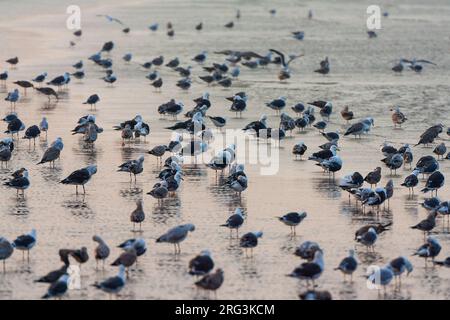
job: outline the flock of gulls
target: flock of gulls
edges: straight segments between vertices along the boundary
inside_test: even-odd
[[[404,252],[405,256],[393,257],[387,265],[368,271],[367,279],[385,290],[390,284],[400,287],[402,275],[411,273],[414,267],[407,257],[412,254],[424,258],[425,262],[450,267],[450,258],[437,259],[442,248],[437,238],[428,234],[439,224],[450,221],[449,201],[440,201],[438,194],[446,179],[440,168],[441,160],[450,159],[445,142],[432,146],[428,155],[415,159],[414,148],[420,145],[428,149],[445,129],[444,125],[436,124],[427,129],[417,140],[417,144],[396,146],[384,142],[379,152],[380,166],[366,172],[347,172],[338,182],[339,186],[365,215],[368,210],[377,215],[395,198],[393,179],[380,186],[383,170],[394,176],[401,167],[411,171],[400,185],[413,195],[416,188],[428,196],[421,205],[429,212],[427,218],[410,227],[412,233],[421,231],[424,244],[414,252]],[[298,102],[288,104],[286,97],[280,96],[266,103],[267,111],[279,115],[279,122],[270,127],[265,113],[241,129],[260,143],[265,141],[279,145],[286,136],[308,129],[308,134],[316,130],[325,140],[315,149],[300,141],[292,149],[293,159],[307,157],[310,163],[320,167],[332,179],[342,170],[344,160],[339,156],[341,139],[363,140],[370,132],[375,123],[375,117],[358,118],[358,114],[345,105],[337,113],[333,102],[320,99],[306,103]],[[109,53],[117,47],[109,40],[101,46],[99,51],[73,64],[73,70],[51,78],[46,72],[24,79],[15,79],[14,71],[21,66],[18,56],[5,60],[10,69],[0,73],[1,85],[13,88],[4,99],[11,111],[3,119],[6,129],[0,143],[0,159],[2,168],[11,168],[11,178],[3,187],[15,190],[18,197],[25,197],[27,188],[33,188],[32,179],[33,168],[14,168],[15,147],[21,139],[29,139],[29,148],[35,145],[37,139],[47,139],[52,130],[52,125],[44,116],[39,124],[25,125],[17,111],[23,96],[38,98],[33,91],[57,103],[61,93],[70,89],[70,83],[73,78],[80,80],[88,76],[83,70],[86,62],[96,65],[106,73],[102,79],[108,86],[121,85],[113,70],[115,64],[128,64],[134,59],[131,52],[125,53],[122,61],[113,61]],[[194,99],[194,106],[187,111],[183,102],[173,99],[159,106],[158,113],[164,118],[157,120],[184,118],[165,128],[168,133],[173,132],[171,140],[164,145],[154,145],[148,152],[156,161],[161,170],[157,181],[147,195],[156,199],[162,207],[164,200],[178,192],[183,182],[183,162],[186,157],[196,158],[207,151],[211,140],[251,106],[251,98],[243,90],[228,97],[229,111],[235,118],[209,115],[208,111],[212,106],[209,93],[205,91],[203,95]],[[284,82],[292,76],[290,64],[301,58],[303,54],[286,55],[280,50],[268,49],[267,53],[229,50],[217,51],[211,56],[224,60],[211,61],[207,51],[200,52],[184,63],[177,57],[168,60],[162,55],[140,64],[140,68],[149,71],[145,77],[156,90],[163,90],[164,82],[159,71],[164,68],[180,76],[176,84],[181,90],[188,90],[193,83],[192,64],[199,64],[203,73],[195,75],[207,86],[231,87],[243,72],[272,65],[278,66],[276,78]],[[123,251],[118,257],[110,257],[110,246],[97,234],[92,239],[96,244],[95,250],[89,253],[87,248],[60,248],[59,255],[63,265],[35,280],[50,285],[42,298],[61,298],[67,294],[70,281],[69,269],[71,264],[82,266],[95,260],[96,269],[105,269],[107,264],[118,268],[117,275],[91,285],[111,295],[118,294],[133,274],[133,268],[147,251],[147,241],[143,238],[133,238],[123,241],[119,246]],[[305,261],[291,271],[288,276],[306,282],[306,291],[298,296],[303,299],[332,299],[332,294],[326,290],[319,290],[317,282],[325,270],[325,253],[320,244],[312,241],[304,241],[293,253]],[[217,174],[226,175],[223,182],[240,197],[250,187],[244,164],[237,161],[238,146],[231,144],[216,154],[206,166]],[[353,275],[359,266],[353,245],[364,246],[367,251],[375,251],[377,242],[383,241],[382,233],[389,232],[389,223],[366,224],[355,232],[355,243],[348,243],[349,253],[334,270],[342,272],[345,281],[353,281]],[[214,293],[224,284],[226,270],[216,267],[211,252],[205,249],[192,258],[184,271],[196,277],[195,286]],[[246,257],[253,260],[253,252],[263,238],[263,232],[256,230],[239,233],[247,217],[241,208],[237,208],[226,221],[217,222],[217,232],[228,227],[230,239],[236,238]],[[34,229],[11,241],[0,236],[0,256],[4,273],[8,273],[7,262],[18,249],[29,262],[32,249],[38,244],[38,231]],[[146,139],[151,133],[150,122],[140,114],[118,122],[114,129],[124,148],[135,139]],[[190,222],[174,227],[156,238],[156,243],[172,244],[175,256],[181,253],[181,244],[188,236],[195,237],[196,226]],[[86,143],[94,144],[103,131],[93,114],[87,114],[74,122],[73,135],[80,135]],[[75,193],[86,193],[86,185],[95,177],[97,166],[92,164],[74,171],[59,183],[75,186]],[[54,169],[65,147],[61,137],[51,142],[36,165],[47,165]],[[128,175],[131,182],[145,175],[144,166],[146,155],[142,154],[137,158],[118,165],[117,171]],[[276,218],[288,227],[292,235],[296,234],[296,228],[309,216],[305,211],[287,213]],[[425,64],[434,65],[431,61],[420,59],[400,59],[392,68],[393,73],[403,72],[406,67],[415,72],[421,72]],[[135,231],[139,231],[146,218],[142,200],[138,200],[129,217]],[[398,106],[392,106],[393,128],[399,128],[408,124],[407,117]],[[347,127],[345,132],[327,131],[329,120],[337,115]],[[132,36],[132,31],[123,21],[108,15],[99,15],[110,23],[120,26],[122,32]],[[330,59],[326,56],[313,71],[325,76],[332,71]],[[93,110],[101,103],[101,97],[93,92],[83,103]],[[241,12],[237,9],[235,18],[223,27],[229,29],[242,22]],[[308,35],[298,30],[291,33],[293,41],[301,41]],[[175,37],[175,26],[169,22],[166,27],[167,37]],[[76,39],[83,36],[82,30],[76,30],[70,45],[76,49]],[[157,22],[148,27],[149,32],[157,32],[160,27]],[[201,22],[195,26],[194,32],[202,32],[204,26]],[[378,36],[371,30],[368,34],[370,40]],[[268,13],[275,18],[277,13],[274,8]],[[307,17],[313,20],[313,13],[310,9]]]

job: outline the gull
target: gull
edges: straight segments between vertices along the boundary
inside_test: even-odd
[[[97,166],[95,165],[90,165],[86,167],[75,171],[70,174],[67,178],[63,179],[60,183],[65,184],[75,185],[76,187],[76,194],[78,194],[78,187],[80,184],[83,188],[83,192],[84,196],[86,194],[85,189],[85,185],[97,171]]]
[[[16,102],[19,100],[20,94],[19,96],[19,91],[18,89],[14,89],[13,91],[8,93],[7,97],[3,100],[8,101],[11,103],[11,107],[15,107],[16,106]]]
[[[442,247],[441,246],[438,240],[430,236],[426,238],[426,242],[413,253],[413,256],[417,255],[418,256],[424,258],[425,258],[425,263],[427,263],[428,258],[431,258],[434,263],[434,259],[440,252]]]
[[[190,224],[185,224],[177,226],[169,230],[164,234],[157,239],[156,241],[157,243],[161,243],[165,242],[173,244],[175,249],[175,254],[179,254],[181,253],[180,242],[184,241],[186,238],[189,232],[193,232],[195,230],[195,226],[194,225],[189,223]]]
[[[222,227],[226,227],[230,229],[230,239],[232,236],[232,230],[235,229],[236,231],[236,237],[239,237],[239,229],[242,225],[244,222],[243,214],[242,209],[238,208],[237,207],[234,213],[234,214],[230,216],[227,220],[225,224],[219,225]]]
[[[206,51],[202,51],[202,52],[198,54],[193,58],[191,59],[194,61],[199,62],[197,63],[202,63],[206,60],[207,56],[207,52]]]
[[[116,83],[117,78],[115,74],[113,73],[112,73],[102,78],[107,84],[108,82],[111,87],[115,81]]]
[[[120,165],[119,168],[118,172],[128,172],[130,175],[130,181],[132,181],[132,174],[134,175],[134,179],[136,183],[136,175],[142,173],[143,171],[143,163],[145,158],[142,154],[138,159],[128,161]]]
[[[32,138],[35,146],[35,139],[40,136],[41,131],[37,125],[33,125],[29,127],[28,127],[23,138],[24,139],[28,139],[29,141],[29,145],[30,147],[31,140]]]
[[[112,263],[111,262],[111,266],[119,266],[120,269],[123,266],[126,270],[127,278],[129,275],[129,268],[136,263],[137,259],[137,252],[133,244],[132,245],[126,246],[123,248],[124,250],[116,260]]]
[[[155,184],[150,192],[146,193],[157,199],[158,199],[158,204],[160,199],[163,199],[167,197],[169,192],[167,182],[164,180],[160,182]]]
[[[354,114],[353,111],[349,111],[349,107],[347,106],[346,105],[342,111],[341,109],[341,115],[343,119],[347,121],[347,123],[354,118]]]
[[[103,268],[104,270],[105,260],[109,257],[110,253],[110,249],[101,237],[97,235],[94,235],[92,239],[93,239],[94,242],[98,243],[97,247],[95,249],[94,254],[95,252],[96,265],[96,269],[98,269],[98,263],[100,259],[103,263]]]
[[[94,95],[90,95],[85,102],[82,103],[85,104],[89,104],[90,106],[95,108],[97,103],[100,101],[100,97],[96,94],[92,94]]]
[[[303,103],[298,103],[296,104],[292,107],[291,108],[294,112],[298,114],[303,112],[304,110],[305,112],[305,107]]]
[[[356,270],[358,266],[358,263],[354,256],[355,256],[355,254],[354,250],[350,249],[349,251],[349,255],[342,260],[341,261],[339,265],[333,270],[339,270],[343,273],[344,279],[345,282],[346,275],[350,275],[350,282],[352,282],[352,276],[353,274]]]
[[[325,128],[326,128],[327,124],[328,123],[324,121],[321,121],[317,122],[312,126],[319,130],[319,132],[323,133]]]
[[[180,62],[178,57],[175,57],[175,58],[169,61],[165,66],[166,66],[173,69],[179,66]]]
[[[148,28],[152,31],[157,31],[157,30],[159,26],[159,25],[158,23],[155,23],[151,24]]]
[[[315,281],[320,277],[324,270],[323,252],[320,250],[316,250],[314,253],[314,259],[310,262],[306,262],[302,263],[299,267],[295,268],[288,276],[297,278],[301,280],[306,280],[308,287],[311,280],[314,288],[315,286]]]
[[[359,136],[361,139],[361,135],[370,131],[370,126],[374,126],[374,122],[373,118],[370,117],[365,119],[360,122],[354,124],[348,128],[344,134],[344,136],[353,135],[356,137]]]
[[[440,143],[442,144],[437,145],[433,151],[433,154],[434,152],[437,156],[439,161],[439,158],[443,159],[443,157],[447,150],[447,147],[446,147],[444,142]]]
[[[214,262],[212,258],[211,259],[211,254],[209,250],[202,250],[199,255],[189,261],[189,273],[190,275],[201,276],[208,274],[214,267]]]
[[[413,170],[412,174],[411,174],[405,178],[404,182],[400,185],[408,188],[409,195],[410,194],[414,194],[414,187],[416,187],[417,186],[419,181],[417,177],[419,174],[420,173],[419,170]]]
[[[43,276],[33,282],[48,283],[53,283],[57,281],[63,274],[67,274],[67,272],[69,265],[65,264],[62,267],[56,270],[51,271],[44,276]]]
[[[430,156],[424,156],[420,158],[416,164],[414,170],[418,170],[423,176],[426,174],[430,174],[438,170],[439,170],[439,163],[433,156],[429,155]]]
[[[222,117],[218,116],[208,116],[208,117],[215,126],[220,129],[226,125],[226,119]]]
[[[127,63],[131,61],[133,56],[132,53],[126,53],[122,58],[126,63],[127,61]]]
[[[377,235],[378,235],[384,232],[391,229],[386,228],[393,224],[390,222],[385,224],[380,223],[376,224],[369,224],[362,227],[355,232],[355,237],[354,239],[356,240],[360,237],[367,233],[370,228],[374,229]]]
[[[290,227],[290,230],[293,235],[297,234],[296,233],[296,226],[300,224],[307,216],[307,214],[304,210],[303,212],[291,212],[286,214],[281,217],[277,217],[278,220],[282,222],[286,225]]]
[[[8,80],[8,73],[9,72],[5,71],[1,73],[0,74],[0,83],[1,81],[4,86],[6,83],[7,78]]]
[[[317,162],[320,163],[333,157],[336,156],[336,151],[340,149],[337,146],[333,145],[327,150],[322,150],[312,154],[308,159],[308,160],[312,160]]]
[[[8,137],[9,138],[3,138],[0,142],[0,158],[1,166],[3,169],[3,164],[5,161],[7,167],[10,160],[12,156],[12,152],[14,149],[14,144],[12,138]]]
[[[137,257],[141,256],[145,254],[147,250],[147,246],[145,240],[141,238],[135,238],[137,239],[132,238],[134,239],[129,239],[120,244],[118,247],[124,249],[128,247],[133,247],[136,251],[136,253]]]
[[[328,300],[332,300],[332,296],[330,292],[328,291],[319,291],[314,289],[312,290],[307,290],[307,291],[300,294],[299,293],[299,298],[303,300],[324,300],[324,301]]]
[[[22,193],[23,198],[24,196],[24,192],[30,185],[30,181],[28,177],[28,171],[25,169],[22,173],[21,177],[14,178],[9,181],[3,184],[7,186],[13,188],[17,190],[17,197],[19,194],[19,189]]]
[[[136,205],[137,205],[136,209],[131,213],[130,220],[133,224],[133,232],[135,229],[135,224],[138,223],[139,223],[139,230],[141,230],[141,227],[142,223],[145,219],[145,214],[143,208],[142,199],[141,201],[140,199],[136,201]]]
[[[386,286],[391,282],[394,277],[394,274],[390,265],[386,265],[388,266],[380,267],[377,266],[374,268],[369,267],[367,270],[367,279],[372,283],[378,286],[378,285],[382,285],[384,289],[384,292],[386,292]]]
[[[365,232],[361,234],[356,237],[356,241],[367,247],[365,248],[371,248],[374,252],[374,245],[377,239],[377,233],[373,227],[370,227],[367,232]]]
[[[309,261],[313,261],[315,253],[317,250],[323,251],[322,250],[318,244],[318,243],[311,241],[305,241],[298,247],[296,249],[294,253],[295,255],[300,257]]]
[[[212,290],[216,295],[216,290],[220,288],[223,283],[224,279],[224,274],[223,270],[219,268],[213,273],[205,275],[203,278],[196,282],[195,283],[196,286],[201,288],[205,290]]]
[[[413,226],[411,226],[412,229],[416,229],[424,232],[424,242],[425,240],[427,232],[429,234],[432,229],[436,226],[436,221],[437,211],[433,210],[428,214],[427,218],[421,221],[417,224]]]
[[[282,112],[280,116],[280,129],[282,129],[284,131],[290,131],[291,136],[292,134],[292,130],[296,127],[295,124],[295,120],[286,113],[284,112]]]
[[[291,55],[289,56],[289,60],[286,61],[285,55],[279,51],[278,51],[274,49],[269,49],[269,51],[274,53],[278,55],[281,63],[282,67],[278,75],[278,79],[281,81],[287,79],[289,79],[291,76],[289,65],[294,60],[303,56],[303,54],[295,55]]]
[[[20,250],[23,252],[23,259],[26,251],[27,253],[27,259],[29,262],[29,254],[30,250],[34,247],[37,241],[36,230],[32,229],[30,233],[21,235],[15,239],[12,243],[12,245],[15,249]]]
[[[313,71],[324,75],[329,73],[330,71],[330,64],[327,56],[325,59],[320,62],[320,68],[316,70]]]
[[[80,269],[82,264],[86,263],[89,259],[89,255],[86,247],[82,247],[79,249],[60,249],[59,251],[59,255],[61,259],[61,261],[68,265],[69,265],[69,256],[73,258],[76,262],[78,262]]]
[[[69,83],[70,81],[70,74],[67,72],[64,73],[64,74],[57,77],[46,83],[49,85],[53,85],[58,87],[59,88]]]
[[[426,210],[431,211],[439,208],[441,202],[439,198],[437,197],[433,197],[429,198],[426,198],[422,204],[421,202],[421,206],[425,208]]]
[[[258,244],[258,238],[261,238],[263,234],[261,231],[257,231],[259,232],[250,232],[243,235],[240,240],[240,247],[244,248],[245,250],[246,255],[248,258],[247,251],[249,248],[251,251],[251,256],[253,256],[253,248],[255,248]]]
[[[296,32],[291,32],[291,33],[295,39],[299,40],[303,40],[304,39],[304,35],[305,35],[304,31],[294,31]]]
[[[42,295],[42,299],[57,298],[61,298],[68,290],[70,278],[68,274],[62,274],[58,280],[51,284],[47,291],[47,292],[43,297]]]
[[[299,143],[295,144],[292,150],[292,152],[295,156],[295,157],[297,160],[299,155],[301,160],[302,157],[305,153],[307,149],[307,146],[303,143],[305,142],[300,141]]]
[[[246,125],[242,130],[247,131],[256,132],[256,136],[259,137],[259,133],[261,129],[262,130],[267,129],[267,125],[266,120],[267,122],[267,117],[264,113],[260,118],[260,120],[258,121],[254,121]]]
[[[12,255],[14,251],[14,247],[6,238],[2,237],[0,237],[0,260],[3,260],[3,271],[5,274],[6,270],[6,260]]]
[[[320,110],[320,114],[323,118],[327,118],[328,122],[330,120],[330,116],[332,112],[332,107],[333,109],[332,103],[329,101],[318,100],[308,103],[308,104],[319,108]]]
[[[425,184],[425,189],[424,187],[421,191],[425,193],[429,191],[433,194],[433,191],[435,191],[437,197],[438,189],[440,188],[444,185],[445,179],[444,175],[439,171],[434,171],[428,178]]]
[[[409,260],[405,257],[404,256],[400,256],[400,257],[394,259],[390,261],[389,265],[394,275],[395,279],[398,279],[399,283],[399,286],[401,283],[401,276],[406,270],[407,272],[407,277],[413,270],[413,266]]]
[[[59,99],[58,95],[54,89],[50,87],[34,87],[34,89],[43,94],[47,96],[48,98],[49,103],[52,95],[53,96],[56,98],[57,101]]]
[[[46,140],[47,140],[47,136],[48,130],[49,127],[48,122],[46,117],[43,117],[39,125],[39,128],[41,132],[45,132],[46,136]]]
[[[381,160],[381,161],[385,163],[386,165],[390,170],[390,174],[392,175],[392,171],[394,170],[394,174],[396,175],[396,170],[403,166],[403,156],[399,153],[394,153],[396,154],[391,154],[389,155],[385,158]]]
[[[398,127],[397,126],[398,124],[401,128],[401,125],[407,120],[408,120],[405,115],[401,112],[399,107],[397,106],[393,109],[390,110],[393,111],[394,111],[392,115],[392,120],[394,124],[394,128]]]
[[[441,124],[437,124],[425,130],[425,132],[420,135],[420,139],[419,141],[415,146],[422,144],[426,146],[434,141],[435,137],[436,139],[441,132],[442,134],[443,128],[444,126]]]
[[[328,173],[333,175],[333,180],[335,176],[335,172],[339,171],[342,167],[342,159],[338,156],[337,155],[325,160],[322,161],[322,162],[315,164],[323,168]]]
[[[242,112],[246,109],[247,105],[247,98],[246,96],[242,97],[239,95],[235,95],[233,98],[231,108],[230,106],[230,111],[232,111],[236,113],[236,117],[239,112],[240,117],[242,117]]]
[[[14,66],[18,64],[19,60],[17,56],[6,60],[5,62],[6,62],[12,66]]]
[[[149,151],[147,152],[150,154],[156,156],[160,163],[162,162],[162,158],[164,155],[166,151],[170,151],[170,149],[165,145],[159,145],[154,147]]]
[[[28,81],[24,80],[21,80],[13,82],[15,84],[23,88],[24,88],[24,94],[26,97],[26,89],[31,87],[32,88],[34,87],[32,83]]]
[[[117,276],[110,277],[103,281],[98,283],[98,282],[93,285],[95,287],[111,295],[112,294],[118,294],[126,284],[125,267],[124,265],[120,265],[119,268],[119,272]]]
[[[53,168],[55,165],[55,161],[60,157],[61,149],[56,146],[50,146],[44,153],[42,157],[40,162],[37,163],[37,165],[47,163],[47,161],[50,165],[51,166],[53,162]]]
[[[363,185],[364,181],[364,179],[362,175],[358,172],[354,172],[351,174],[347,175],[342,178],[341,179],[339,183],[339,187],[349,193],[349,203],[350,201],[350,193],[351,195],[353,189],[359,188]]]

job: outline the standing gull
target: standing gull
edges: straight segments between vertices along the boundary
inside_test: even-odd
[[[213,268],[214,266],[214,262],[212,258],[211,257],[211,253],[207,250],[203,250],[203,251],[189,262],[189,274],[192,275],[198,276],[202,276],[209,273]]]
[[[5,274],[6,270],[6,259],[7,259],[12,255],[14,251],[14,247],[6,238],[0,237],[0,260],[4,261],[3,262],[3,271]]]
[[[205,290],[211,290],[215,292],[216,294],[216,290],[220,288],[223,283],[224,279],[224,274],[223,270],[219,268],[213,273],[205,275],[203,278],[196,282],[195,283],[196,286],[201,288]]]
[[[180,242],[184,241],[186,238],[189,232],[193,232],[195,230],[195,226],[192,224],[183,224],[185,225],[180,225],[169,230],[164,234],[157,239],[156,241],[157,243],[161,243],[165,242],[173,244],[175,249],[175,254],[177,254],[181,253]]]
[[[307,213],[303,211],[304,212],[297,213],[299,212],[292,212],[288,213],[281,217],[277,217],[278,219],[286,225],[290,227],[291,234],[295,235],[296,233],[296,226],[300,224],[307,216]]]
[[[14,240],[12,244],[15,249],[20,250],[23,252],[23,259],[26,251],[27,253],[27,259],[29,262],[29,254],[30,250],[34,247],[37,241],[36,230],[32,229],[30,233],[22,235],[21,235]]]
[[[236,231],[236,236],[239,237],[239,233],[238,231],[244,222],[243,214],[242,209],[238,208],[237,207],[234,213],[234,214],[230,216],[227,220],[225,224],[220,225],[220,226],[229,228],[230,230],[230,239],[232,236],[232,230],[235,229]]]
[[[19,189],[22,193],[22,196],[24,196],[24,192],[30,185],[30,181],[28,177],[28,172],[26,169],[22,172],[22,176],[15,178],[14,178],[9,181],[3,184],[7,186],[13,188],[17,190],[17,197],[19,194]]]
[[[307,146],[302,142],[298,142],[300,143],[295,144],[292,150],[292,152],[295,156],[295,159],[298,159],[298,157],[302,158],[307,149]]]
[[[293,270],[288,276],[297,278],[301,280],[306,280],[308,286],[311,280],[314,288],[315,284],[315,281],[320,277],[324,270],[323,254],[321,250],[316,250],[314,253],[314,258],[311,262],[307,262],[303,263],[298,267]]]
[[[80,184],[83,188],[83,192],[84,196],[86,194],[85,189],[85,185],[97,171],[97,166],[95,165],[90,165],[86,167],[75,171],[70,174],[67,178],[63,179],[60,183],[64,184],[75,185],[76,187],[76,194],[78,194],[78,187]]]
[[[349,255],[343,259],[335,270],[339,270],[343,273],[344,277],[344,281],[345,281],[346,275],[350,275],[350,280],[352,283],[352,276],[353,274],[356,270],[358,266],[358,263],[354,256],[355,256],[355,253],[353,249],[349,250]]]
[[[118,275],[108,278],[105,280],[101,282],[93,284],[95,285],[93,286],[111,295],[112,294],[118,294],[125,285],[126,281],[125,271],[125,267],[124,265],[120,265],[119,267],[119,271]]]
[[[435,192],[437,197],[438,189],[440,188],[444,185],[445,179],[444,175],[439,171],[434,171],[428,178],[425,184],[425,189],[424,187],[421,191],[425,193],[429,191],[431,191],[432,195],[434,190]]]
[[[92,238],[94,242],[98,243],[98,244],[94,251],[96,263],[96,269],[98,269],[98,262],[101,261],[103,262],[103,270],[105,265],[105,260],[109,257],[110,253],[110,249],[109,248],[105,242],[100,236],[96,235],[95,234]]]
[[[251,256],[253,256],[253,248],[255,248],[258,244],[258,239],[262,237],[263,233],[260,231],[256,232],[250,232],[243,235],[240,240],[240,247],[244,248],[245,250],[246,255],[248,258],[247,250],[250,249],[251,251]]]
[[[137,206],[135,210],[134,209],[130,216],[130,220],[133,224],[133,232],[135,229],[135,224],[138,223],[139,223],[139,230],[141,230],[142,223],[145,219],[145,213],[144,213],[142,200],[138,199],[140,200],[135,201]]]
[[[70,278],[68,274],[63,274],[58,280],[51,284],[47,291],[47,293],[41,298],[45,299],[54,298],[58,298],[60,299],[68,290]]]
[[[367,249],[371,248],[373,252],[374,250],[374,245],[377,239],[377,233],[373,227],[370,227],[368,231],[359,235],[356,237],[356,241],[364,245]]]
[[[130,175],[130,181],[132,181],[132,174],[134,175],[134,179],[136,183],[136,175],[137,175],[143,172],[143,163],[145,158],[142,154],[138,159],[128,161],[120,165],[119,168],[118,172],[128,172]]]

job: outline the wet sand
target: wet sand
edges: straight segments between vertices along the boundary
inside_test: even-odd
[[[36,227],[39,244],[32,250],[30,265],[22,261],[20,251],[8,260],[6,275],[0,274],[0,299],[38,299],[48,287],[32,282],[39,276],[59,267],[58,248],[87,246],[91,255],[95,246],[91,239],[93,234],[101,235],[112,248],[110,263],[121,251],[114,247],[124,240],[136,236],[128,219],[136,199],[142,198],[147,216],[141,236],[147,240],[148,250],[135,269],[119,298],[126,299],[201,299],[206,296],[195,290],[192,277],[186,273],[189,260],[205,248],[211,250],[216,266],[225,270],[225,281],[218,293],[219,299],[295,299],[305,287],[296,280],[286,277],[301,261],[292,252],[304,240],[317,241],[325,251],[325,271],[318,283],[320,289],[329,290],[335,299],[378,299],[377,292],[366,288],[364,276],[366,266],[383,264],[400,255],[410,256],[423,242],[422,233],[408,228],[427,216],[418,204],[424,197],[421,193],[409,199],[407,191],[399,186],[409,171],[401,169],[394,179],[395,189],[390,209],[379,216],[372,214],[362,215],[337,186],[338,178],[357,170],[364,174],[381,164],[380,145],[386,140],[398,146],[402,143],[416,143],[420,134],[430,125],[448,121],[449,59],[448,28],[450,5],[444,1],[433,1],[429,4],[407,1],[387,7],[392,16],[383,20],[378,39],[368,40],[365,28],[365,11],[370,2],[344,1],[340,3],[283,1],[277,4],[278,16],[271,18],[267,12],[274,5],[267,1],[258,2],[236,1],[136,1],[125,5],[119,2],[81,1],[83,35],[74,48],[68,47],[73,34],[65,26],[67,1],[46,1],[25,12],[25,2],[3,1],[0,6],[9,18],[0,22],[1,60],[17,55],[21,60],[19,67],[11,72],[7,88],[2,88],[1,95],[13,88],[11,81],[29,79],[44,71],[53,77],[71,69],[71,65],[82,58],[87,78],[81,81],[73,79],[68,90],[56,105],[48,105],[45,97],[32,93],[18,103],[17,112],[26,125],[38,124],[43,115],[50,123],[49,141],[62,136],[65,147],[55,169],[36,165],[47,146],[43,140],[30,152],[26,141],[21,140],[12,158],[11,168],[0,172],[0,179],[7,179],[13,169],[25,167],[30,171],[31,186],[24,200],[18,200],[14,191],[2,187],[0,235],[11,239]],[[193,106],[192,100],[206,90],[211,93],[210,115],[227,115],[229,128],[239,128],[267,113],[271,127],[280,121],[265,103],[281,95],[286,95],[289,107],[299,102],[322,99],[333,101],[334,110],[328,130],[346,130],[338,112],[346,105],[360,118],[373,115],[376,124],[371,133],[360,140],[341,138],[340,147],[344,165],[334,182],[310,161],[294,161],[290,150],[300,139],[307,144],[309,154],[325,141],[315,130],[297,133],[281,142],[278,174],[262,177],[259,165],[246,165],[250,183],[241,200],[215,180],[214,172],[201,165],[184,167],[185,180],[176,196],[165,200],[163,206],[146,194],[155,182],[159,170],[153,157],[146,156],[143,172],[136,185],[129,183],[128,174],[115,172],[118,165],[147,151],[157,144],[168,143],[171,132],[163,129],[174,121],[160,119],[156,107],[172,98],[182,100],[188,109]],[[223,56],[215,55],[211,51],[225,49],[252,50],[263,53],[270,48],[278,48],[290,53],[301,52],[306,56],[291,64],[293,76],[286,84],[276,80],[277,66],[253,70],[241,66],[241,78],[230,88],[207,87],[197,78],[202,67],[189,60],[202,50],[209,50],[208,62],[223,62]],[[450,274],[447,269],[426,268],[422,259],[410,257],[416,269],[403,281],[401,291],[388,290],[388,299],[448,299]],[[385,233],[377,241],[375,254],[369,254],[361,247],[356,248],[360,265],[353,284],[343,283],[341,275],[333,269],[354,245],[354,231],[364,224],[377,221],[393,221],[392,230]],[[193,65],[194,83],[187,93],[174,86],[178,77],[164,67],[159,68],[164,81],[162,93],[156,93],[144,77],[147,73],[135,63],[125,64],[120,59],[126,51],[134,54],[134,62],[145,62],[161,54],[168,60],[178,55],[184,66]],[[241,232],[262,230],[264,235],[250,260],[234,240],[230,241],[228,230],[218,228],[237,207],[242,207],[248,216]],[[102,100],[94,111],[99,125],[105,129],[92,150],[70,132],[79,117],[91,112],[82,102],[92,93],[98,93]],[[82,268],[82,289],[69,292],[69,299],[103,299],[108,297],[89,285],[117,272],[115,268],[107,267],[104,272],[95,272],[95,262],[91,261]],[[140,113],[152,128],[148,139],[122,147],[120,134],[111,127]],[[111,54],[118,80],[112,89],[98,79],[105,73],[86,59],[110,39],[117,45]],[[192,222],[197,228],[182,245],[182,255],[174,257],[171,245],[155,244],[154,240],[171,226]],[[76,197],[74,188],[57,183],[72,171],[93,163],[98,164],[98,172],[87,186],[86,198]],[[416,57],[435,61],[440,67],[426,67],[422,74],[409,73],[392,74],[390,60]],[[288,228],[274,218],[288,211],[306,210],[309,216],[297,229],[297,237],[290,237]],[[249,95],[248,110],[241,119],[235,119],[224,97],[243,90]],[[393,129],[389,109],[395,104],[400,105],[409,119],[403,129]],[[450,248],[449,230],[444,230],[440,219],[435,234],[443,246],[440,257],[445,258]],[[100,13],[119,17],[131,27],[130,35],[121,34],[120,27],[95,16]],[[324,56],[330,57],[332,73],[324,77],[312,72]],[[222,26],[233,19],[237,7],[243,15],[232,31]],[[176,35],[170,40],[165,34],[165,23],[170,20],[174,24]],[[306,36],[302,43],[290,38],[290,31],[305,30]],[[415,160],[433,150],[429,148],[415,147],[413,151]],[[161,30],[153,34],[145,27],[159,21]],[[441,161],[441,172],[447,174],[450,161]],[[389,171],[383,167],[382,186],[389,180]],[[2,114],[9,113],[9,105],[4,101],[0,105]],[[196,33],[194,26],[202,20],[205,30]],[[308,8],[314,9],[315,19],[306,20]],[[450,189],[446,186],[439,191],[444,201]]]

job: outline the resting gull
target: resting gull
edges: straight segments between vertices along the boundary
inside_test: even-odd
[[[350,275],[350,282],[352,282],[352,276],[353,274],[356,270],[358,266],[358,263],[354,256],[355,256],[355,254],[354,250],[350,249],[349,251],[349,255],[342,260],[338,266],[333,270],[340,270],[343,274],[344,278],[344,282],[346,278],[346,275]]]
[[[17,197],[19,194],[19,190],[21,191],[23,196],[24,196],[24,192],[30,185],[30,181],[28,177],[28,171],[25,169],[22,173],[21,177],[14,178],[9,181],[3,184],[7,186],[13,188],[17,190]]]
[[[314,259],[310,262],[306,262],[302,263],[299,267],[295,268],[288,276],[297,278],[301,280],[306,280],[308,287],[311,280],[314,288],[315,284],[315,281],[320,277],[324,270],[323,252],[320,250],[316,250],[314,253]]]
[[[125,268],[124,264],[119,266],[119,271],[118,275],[108,278],[102,282],[96,283],[93,286],[111,295],[114,294],[118,294],[126,284]]]
[[[68,291],[70,278],[68,274],[62,274],[59,279],[52,283],[48,289],[46,294],[41,298],[45,299],[54,298],[59,298],[59,299]]]
[[[224,279],[224,274],[223,270],[219,268],[213,273],[205,275],[203,278],[196,282],[195,283],[196,286],[201,288],[205,290],[212,290],[216,295],[216,290],[220,288],[223,283]]]
[[[13,247],[18,250],[21,250],[23,253],[23,259],[26,251],[27,253],[27,259],[29,262],[29,254],[30,250],[34,247],[37,241],[36,229],[32,229],[30,233],[25,234],[21,235],[15,239],[12,243]]]
[[[250,232],[243,235],[240,240],[240,247],[244,248],[246,254],[247,258],[248,256],[247,250],[250,249],[251,251],[251,256],[253,256],[253,248],[255,248],[258,244],[258,239],[262,237],[263,233],[260,231],[256,232]]]

